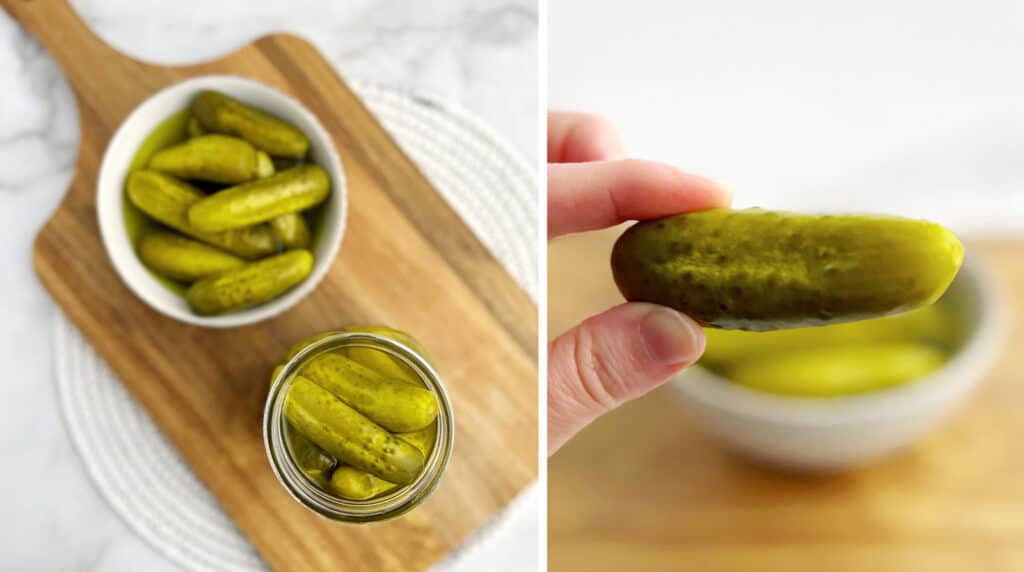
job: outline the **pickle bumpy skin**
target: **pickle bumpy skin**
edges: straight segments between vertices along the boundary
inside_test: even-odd
[[[920,377],[940,367],[945,359],[944,353],[928,345],[911,343],[869,344],[799,350],[744,360],[725,371],[727,377],[740,385],[770,393],[810,397],[828,397],[869,392],[901,384]]]
[[[424,456],[412,445],[395,437],[375,423],[312,381],[300,375],[294,378],[286,396],[285,413],[287,420],[304,436],[345,464],[370,473],[385,480],[402,485],[410,484],[418,477],[424,466]]]
[[[246,262],[241,258],[227,253],[202,243],[168,232],[155,232],[144,237],[139,246],[139,257],[145,265],[157,273],[172,279],[187,282],[191,282],[209,275],[243,266]]]
[[[658,303],[682,311],[707,327],[761,331],[828,324],[878,317],[931,304],[945,291],[960,267],[964,250],[954,234],[940,225],[924,221],[877,216],[819,216],[748,209],[739,211],[715,209],[636,223],[615,242],[611,264],[617,286],[627,300]]]
[[[219,314],[242,309],[269,301],[303,281],[312,270],[313,256],[306,250],[293,250],[202,279],[194,283],[186,293],[186,298],[193,311],[201,315]]]
[[[430,390],[401,381],[387,378],[336,352],[329,351],[318,355],[302,368],[301,374],[336,396],[389,431],[401,433],[421,430],[435,420],[438,412],[436,399]]]
[[[311,164],[295,167],[275,174],[269,177],[238,185],[211,195],[192,205],[188,212],[189,224],[202,231],[213,232],[248,226],[273,219],[278,216],[311,208],[324,201],[330,193],[330,180],[327,174],[321,167]]]
[[[290,157],[300,157],[306,154],[310,146],[308,138],[298,129],[288,123],[218,92],[210,91],[203,91],[195,98],[191,110],[204,130],[241,137],[273,156]]]
[[[258,225],[222,232],[212,233],[198,231],[188,223],[187,214],[189,207],[206,196],[198,189],[174,178],[155,171],[138,170],[129,174],[126,185],[129,200],[138,208],[155,220],[184,234],[248,259],[258,258],[277,251],[277,241],[268,225]]]
[[[147,168],[185,179],[196,179],[227,184],[237,184],[256,179],[259,173],[260,163],[257,150],[248,142],[234,137],[215,134],[210,134],[191,138],[181,143],[156,152],[149,161]]]

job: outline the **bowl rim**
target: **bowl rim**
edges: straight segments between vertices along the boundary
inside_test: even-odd
[[[232,74],[206,74],[182,80],[155,91],[134,107],[121,122],[104,149],[96,181],[96,215],[105,251],[120,279],[136,297],[161,314],[185,323],[212,328],[228,328],[249,325],[269,319],[292,308],[313,291],[332,266],[345,234],[348,208],[346,174],[334,141],[317,116],[295,98],[268,84],[254,79]],[[147,293],[146,288],[136,282],[140,273],[130,266],[136,263],[144,276],[159,288],[164,289],[144,266],[128,237],[124,222],[124,181],[130,171],[130,166],[121,170],[113,165],[112,151],[123,145],[130,129],[144,117],[148,109],[162,99],[173,98],[180,94],[205,89],[222,89],[232,93],[233,88],[240,90],[255,90],[280,103],[302,118],[312,129],[307,134],[315,145],[323,149],[326,160],[318,162],[331,176],[332,190],[329,200],[338,213],[334,225],[323,224],[317,248],[322,254],[314,253],[314,265],[310,274],[303,282],[270,301],[253,307],[222,315],[201,316],[188,309],[164,303]],[[115,255],[122,246],[125,242],[133,258]],[[154,120],[153,124],[145,133],[149,133],[168,115],[162,115]],[[117,201],[102,200],[115,192]]]
[[[788,396],[766,393],[738,385],[700,366],[693,366],[677,375],[670,384],[678,398],[733,415],[779,425],[820,427],[827,426],[859,425],[899,417],[924,406],[937,406],[960,393],[965,393],[997,359],[1006,341],[1008,322],[1005,311],[1000,312],[1005,299],[998,290],[989,272],[978,262],[965,259],[959,273],[978,294],[979,309],[975,331],[942,367],[912,383],[862,394],[827,398]]]

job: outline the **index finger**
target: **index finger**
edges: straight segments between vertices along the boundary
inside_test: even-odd
[[[600,116],[581,113],[553,111],[548,113],[547,130],[547,162],[552,163],[571,163],[610,160],[622,158],[624,154],[622,144],[616,129],[609,121]]]
[[[649,161],[627,159],[614,161],[570,164],[553,164],[548,166],[548,237],[553,238],[565,234],[605,228],[630,220],[652,219],[679,213],[728,206],[731,202],[731,191],[726,187],[709,179],[684,172],[668,165]]]

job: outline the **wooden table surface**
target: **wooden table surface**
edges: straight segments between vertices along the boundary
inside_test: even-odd
[[[1024,344],[1024,243],[974,244],[970,255],[987,259],[1013,314],[1014,329],[1003,357],[964,406],[918,445],[898,456],[848,474],[816,477],[784,473],[752,465],[726,451],[700,432],[662,389],[623,407],[584,430],[551,459],[549,467],[549,561],[552,572],[602,570],[789,571],[1024,571],[1024,384]],[[611,244],[621,229],[559,239],[549,247],[549,330],[554,336],[586,315],[621,301],[611,281],[607,260]]]

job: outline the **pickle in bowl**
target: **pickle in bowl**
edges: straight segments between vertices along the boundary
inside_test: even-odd
[[[960,321],[944,297],[937,303],[899,315],[835,325],[763,332],[705,329],[706,349],[698,364],[738,385],[761,392],[794,397],[828,398],[869,393],[916,382],[941,367],[956,350],[960,342]]]
[[[301,130],[281,119],[227,95],[209,90],[197,93],[190,105],[160,123],[137,150],[125,181],[124,218],[128,236],[145,268],[158,282],[184,298],[195,315],[206,316],[235,312],[271,301],[307,278],[313,266],[312,251],[317,242],[325,203],[333,190],[329,174],[309,158],[310,140]],[[282,170],[275,168],[276,161],[293,162],[293,168]]]

